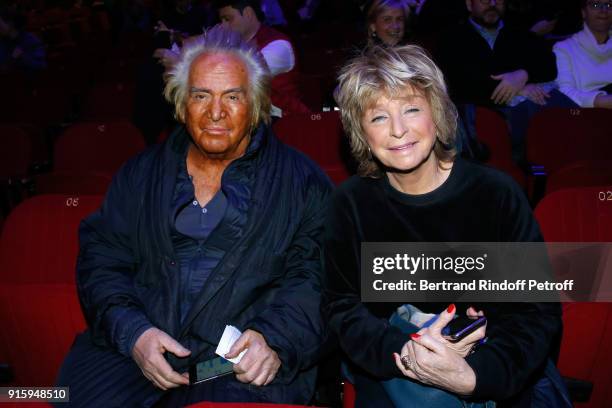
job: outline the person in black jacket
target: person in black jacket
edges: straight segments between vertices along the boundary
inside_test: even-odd
[[[307,404],[313,394],[317,360],[325,329],[320,314],[321,237],[324,210],[331,183],[318,167],[306,157],[280,143],[270,130],[269,71],[260,53],[234,33],[219,26],[185,44],[175,64],[167,72],[166,98],[175,104],[177,119],[183,123],[164,144],[154,146],[127,163],[117,174],[100,210],[83,221],[80,228],[80,250],[77,268],[77,287],[89,329],[78,336],[60,371],[58,384],[69,386],[72,406],[151,406],[163,397],[162,406],[182,406],[199,401],[251,401]],[[226,325],[233,325],[243,333],[224,357],[233,358],[244,352],[241,360],[233,365],[234,374],[189,386],[188,367],[215,358],[215,350]]]
[[[344,128],[349,136],[353,155],[359,164],[358,174],[341,185],[334,193],[327,220],[324,243],[326,275],[323,307],[353,375],[358,407],[481,407],[516,396],[531,385],[544,368],[561,330],[561,309],[558,303],[490,303],[458,304],[421,303],[411,305],[426,313],[440,313],[429,329],[416,321],[411,336],[392,322],[402,303],[361,301],[362,244],[369,242],[521,242],[542,241],[542,236],[526,199],[520,188],[510,177],[499,171],[470,162],[457,156],[455,148],[457,113],[447,94],[442,73],[419,46],[409,45],[400,47],[373,47],[347,63],[340,73],[338,99]],[[471,348],[485,335],[482,331],[457,343],[451,342],[439,332],[456,314],[475,316],[482,312],[488,319],[486,330],[488,341],[470,354]],[[409,389],[399,396],[385,380],[404,378]]]
[[[468,21],[450,28],[439,44],[436,56],[438,62],[447,79],[451,97],[458,106],[462,116],[473,136],[474,130],[473,118],[464,111],[476,105],[490,107],[502,113],[509,123],[512,137],[513,158],[518,162],[524,162],[524,141],[528,120],[537,111],[543,107],[556,106],[576,106],[572,102],[555,88],[554,81],[557,75],[555,57],[550,47],[533,33],[527,30],[506,25],[503,19],[506,9],[505,0],[466,0],[469,16]]]

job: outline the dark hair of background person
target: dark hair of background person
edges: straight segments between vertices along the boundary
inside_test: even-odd
[[[242,14],[246,7],[251,7],[254,11],[257,17],[260,22],[265,22],[265,16],[261,8],[261,2],[257,0],[213,0],[213,6],[216,10],[229,6],[238,10]]]

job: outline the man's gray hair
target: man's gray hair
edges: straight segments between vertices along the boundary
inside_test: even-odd
[[[244,62],[248,73],[248,92],[251,115],[250,127],[254,128],[259,122],[270,123],[270,110],[271,106],[270,93],[271,74],[262,55],[252,43],[243,41],[239,34],[221,25],[218,25],[198,36],[186,40],[179,54],[166,70],[164,76],[166,83],[164,93],[166,100],[175,106],[175,118],[184,124],[185,120],[185,107],[189,93],[189,75],[192,64],[198,57],[204,54],[229,54],[234,55]]]
[[[455,106],[449,98],[443,75],[441,71],[421,47],[414,45],[407,45],[399,47],[391,47],[375,46],[367,48],[362,54],[354,58],[343,67],[339,76],[339,83],[336,99],[340,108],[343,126],[349,138],[352,153],[359,165],[358,172],[361,176],[377,177],[381,176],[381,169],[371,155],[362,124],[362,121],[367,110],[372,107],[381,96],[394,96],[410,89],[421,93],[430,106],[437,136],[434,152],[439,160],[445,162],[452,161],[456,153],[455,146],[455,133],[457,129],[458,114]]]

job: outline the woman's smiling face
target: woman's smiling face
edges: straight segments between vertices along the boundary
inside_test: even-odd
[[[436,128],[429,103],[422,93],[409,87],[396,95],[381,94],[373,105],[365,111],[362,120],[362,126],[368,144],[373,155],[390,171],[413,171],[429,160],[436,160],[433,150],[436,140]]]

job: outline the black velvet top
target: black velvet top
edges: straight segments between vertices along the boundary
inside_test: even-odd
[[[398,328],[389,325],[388,319],[400,304],[390,303],[361,303],[360,298],[360,242],[415,242],[525,242],[542,240],[538,225],[520,187],[508,176],[493,169],[457,158],[447,180],[434,191],[421,195],[409,195],[399,192],[390,185],[387,178],[375,179],[354,176],[336,190],[329,215],[325,241],[326,281],[324,309],[329,319],[331,330],[338,336],[341,348],[355,365],[374,378],[385,379],[402,376],[391,356],[393,352],[399,352],[408,339]],[[491,303],[473,305],[478,309],[482,309],[488,319],[487,334],[489,341],[466,359],[476,374],[476,386],[473,396],[479,399],[505,399],[519,392],[546,360],[553,342],[558,339],[561,328],[561,307],[555,303]],[[425,312],[440,313],[448,304],[414,304]],[[470,305],[457,303],[458,314],[463,314]]]

